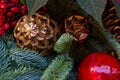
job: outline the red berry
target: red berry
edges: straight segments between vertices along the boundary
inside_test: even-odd
[[[2,14],[6,13],[7,10],[5,9],[0,9],[0,13]]]
[[[120,80],[120,64],[118,60],[112,56],[106,53],[98,52],[94,53],[93,53],[86,57],[81,63],[78,70],[78,80]]]
[[[6,3],[2,3],[1,1],[0,5],[0,9],[7,9],[7,4]]]
[[[0,21],[0,27],[4,26],[3,25],[3,21],[1,19]]]
[[[10,1],[7,5],[9,6],[7,7],[14,7],[15,5],[11,2]]]
[[[22,10],[27,11],[27,7],[28,6],[24,5],[22,6]]]
[[[12,27],[15,27],[17,23],[17,21],[12,21],[11,24]]]
[[[4,32],[4,29],[0,28],[0,34],[1,36]]]
[[[3,27],[4,30],[8,30],[10,27],[9,23],[5,23]]]
[[[116,1],[120,3],[120,0],[118,0]]]
[[[7,16],[10,17],[14,16],[14,13],[13,12],[9,12],[8,11]]]
[[[17,4],[19,3],[19,0],[11,0],[12,3]]]
[[[5,13],[7,10],[7,4],[5,3],[0,2],[0,13]]]
[[[43,7],[42,8],[43,11],[47,11],[47,7],[45,6]]]
[[[0,20],[4,21],[6,19],[5,15],[0,15]]]
[[[5,3],[7,1],[5,0],[1,0],[0,2]]]
[[[10,9],[12,10],[11,11],[15,13],[19,12],[19,8],[18,7],[14,7]]]
[[[24,15],[28,12],[25,11],[23,10],[20,12]]]

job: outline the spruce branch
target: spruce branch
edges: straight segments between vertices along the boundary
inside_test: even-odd
[[[0,80],[18,80],[16,79],[15,78],[19,77],[24,74],[31,71],[33,69],[29,68],[18,68],[20,69],[11,70],[5,73],[1,74],[0,75]],[[25,79],[24,78],[24,80],[25,80]]]
[[[90,17],[90,21],[92,25],[92,30],[91,28],[92,32],[91,30],[91,35],[95,37],[95,38],[99,40],[104,41],[111,51],[115,51],[114,52],[117,56],[119,60],[120,58],[120,43],[117,42],[115,38],[113,38],[113,35],[104,28],[103,29],[99,27],[101,26],[91,18]],[[99,34],[98,35],[98,33],[99,33]]]
[[[30,67],[31,66],[43,68],[47,67],[48,63],[47,64],[47,59],[35,51],[34,51],[27,49],[13,48],[11,49],[10,50],[10,57],[13,61],[14,59],[18,65],[19,66]]]
[[[108,33],[105,29],[104,31],[102,31],[103,34],[106,39],[107,43],[107,45],[111,47],[118,57],[119,60],[120,58],[120,43],[115,40],[117,39],[113,38],[112,33],[111,35],[109,31]]]
[[[9,51],[11,48],[16,48],[17,46],[15,42],[13,41],[8,41],[10,40],[6,41],[6,46]]]
[[[24,74],[26,71],[25,67],[24,69],[20,69],[16,70],[12,71],[14,70],[10,71],[9,71],[5,73],[0,75],[0,80],[15,80],[13,79],[19,75]]]
[[[8,51],[5,44],[4,45],[3,41],[0,41],[0,74],[4,72],[9,70],[10,68],[9,69],[10,61],[10,60],[7,53],[8,53]]]
[[[65,33],[62,35],[61,36],[57,41],[54,47],[54,50],[58,53],[64,53],[69,52],[70,49],[72,44],[73,38],[70,34],[66,33]]]
[[[65,80],[77,80],[77,72],[71,72]]]
[[[6,33],[4,33],[1,37],[0,35],[0,40],[5,42],[10,41],[14,41],[13,35],[9,35]]]
[[[64,80],[71,70],[73,65],[73,61],[69,56],[68,54],[60,54],[62,55],[58,55],[52,62],[45,71],[40,80]]]
[[[39,80],[42,74],[42,70],[41,72],[39,69],[36,69],[28,71],[26,73],[20,76],[18,76],[14,79],[17,80]]]
[[[6,33],[4,35],[0,36],[0,41],[3,41],[5,44],[8,50],[9,49],[14,47],[18,47],[17,46],[13,37],[13,35],[10,35]]]

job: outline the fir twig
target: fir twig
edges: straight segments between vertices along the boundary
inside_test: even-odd
[[[109,33],[111,32],[109,32],[105,29],[103,28],[102,30],[97,22],[96,22],[91,18],[90,21],[92,25],[92,29],[91,33],[92,31],[91,35],[95,37],[97,39],[103,41],[108,45],[109,49],[111,49],[111,52],[113,50],[116,54],[118,58],[119,60],[120,58],[120,43],[119,43],[115,40],[116,39],[111,36],[113,35]],[[99,33],[99,34],[98,35],[98,33]]]
[[[77,72],[71,72],[65,80],[77,80]]]
[[[18,48],[14,41],[13,36],[5,35],[4,35],[0,37],[0,80],[39,80],[41,75],[42,75],[42,72],[47,66],[49,62],[46,61],[48,60],[37,52],[32,50],[26,49],[24,49]],[[38,68],[42,70],[42,71],[41,71],[35,68]],[[20,67],[19,68],[19,69],[16,68]],[[31,69],[32,68],[34,69]]]
[[[18,80],[16,79],[15,78],[19,77],[24,74],[31,71],[33,69],[27,68],[20,68],[18,69],[12,70],[7,72],[3,74],[0,74],[0,80]],[[25,79],[24,78],[24,80],[25,80]]]
[[[7,53],[8,53],[8,51],[5,45],[1,40],[0,43],[0,73],[2,73],[9,70],[10,68],[9,69],[10,62],[9,64],[10,60]]]
[[[45,71],[43,75],[40,80],[64,80],[71,70],[73,65],[73,61],[72,60],[68,55],[69,54],[62,54],[58,56],[53,60],[53,61],[48,67]]]
[[[70,52],[69,51],[72,44],[73,38],[70,34],[64,33],[66,34],[64,34],[59,38],[61,39],[58,39],[54,47],[54,50],[58,53]]]
[[[42,75],[42,71],[38,70],[40,69],[34,69],[36,70],[32,70],[28,71],[24,74],[20,76],[18,76],[14,79],[17,80],[39,80]]]
[[[0,40],[5,42],[10,41],[14,41],[13,35],[9,35],[6,33],[4,33],[1,37],[0,35]]]
[[[111,36],[113,35],[109,33],[111,32],[107,32],[106,30],[103,30],[102,32],[107,41],[107,45],[111,47],[117,55],[119,60],[120,58],[120,43],[116,41],[116,39]]]
[[[47,59],[45,58],[41,55],[35,51],[29,50],[27,49],[13,48],[10,50],[10,57],[11,59],[16,61],[18,65],[18,66],[22,66],[29,67],[31,66],[44,68],[47,67],[48,63],[47,64]]]
[[[32,50],[26,49],[22,49],[18,48],[15,42],[14,43],[13,35],[9,35],[5,34],[1,36],[0,39],[0,40],[4,41],[5,45],[3,46],[6,46],[7,50],[4,50],[9,52],[6,52],[10,55],[8,56],[13,60],[11,61],[15,61],[18,65],[19,66],[24,66],[28,67],[32,66],[37,67],[44,67],[44,68],[48,65],[47,61],[48,60],[44,58],[46,57],[44,57],[37,52]],[[4,53],[1,54],[6,55]]]

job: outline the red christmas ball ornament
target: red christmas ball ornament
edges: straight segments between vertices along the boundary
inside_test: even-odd
[[[98,52],[94,52],[96,53],[93,53],[87,56],[81,63],[78,69],[78,80],[120,80],[120,63],[117,59],[110,55],[106,53]]]

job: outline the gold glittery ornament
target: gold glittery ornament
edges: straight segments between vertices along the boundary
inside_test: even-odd
[[[77,42],[81,43],[88,37],[89,33],[89,29],[88,29],[89,27],[89,23],[87,19],[85,17],[77,15],[73,15],[73,16],[68,17],[70,18],[65,19],[64,25],[65,23],[65,28],[66,32],[72,34]]]
[[[14,29],[14,36],[16,39],[17,45],[22,48],[28,48],[36,50],[38,50],[43,54],[45,55],[48,54],[48,49],[49,51],[52,47],[53,49],[53,46],[55,43],[58,37],[60,32],[59,29],[58,25],[46,14],[44,13],[35,13],[33,16],[29,17],[27,15],[22,17],[21,20],[20,18],[15,28]]]

